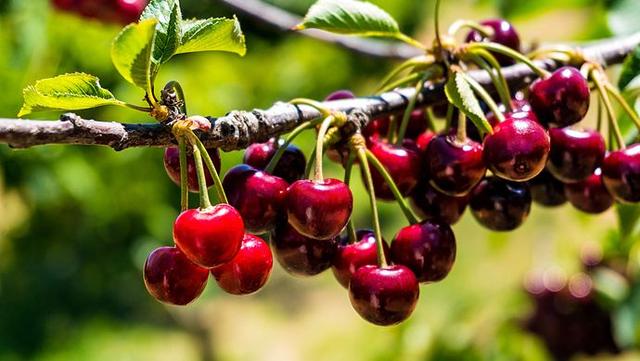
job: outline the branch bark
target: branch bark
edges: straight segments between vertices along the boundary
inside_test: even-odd
[[[59,121],[42,121],[11,119],[0,119],[0,143],[5,143],[17,148],[22,148],[47,144],[70,144],[105,145],[120,150],[131,147],[162,147],[176,144],[169,129],[159,124],[127,124],[86,120],[74,114],[64,114]],[[321,115],[318,111],[308,106],[295,106],[287,103],[279,102],[267,110],[233,111],[222,117],[212,119],[212,128],[210,132],[199,135],[206,146],[217,147],[227,150],[242,149],[255,142],[263,142],[270,138],[288,132],[302,122],[313,120]],[[402,111],[416,91],[412,88],[402,88],[377,96],[335,101],[323,103],[326,107],[345,112],[362,124],[372,118]],[[640,32],[631,36],[592,43],[581,48],[587,58],[599,62],[605,66],[619,63],[640,44]],[[522,63],[504,69],[504,73],[512,89],[522,89],[535,78],[535,74]],[[417,105],[422,106],[437,104],[446,101],[441,83],[427,83],[418,98]],[[470,75],[484,86],[491,90],[491,80],[485,71],[470,71]],[[562,65],[553,61],[548,60],[536,62],[547,70],[552,70]]]

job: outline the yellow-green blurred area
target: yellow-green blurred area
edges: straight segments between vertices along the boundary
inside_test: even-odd
[[[539,339],[521,330],[520,324],[532,307],[521,285],[530,271],[553,266],[569,274],[580,269],[579,252],[584,245],[600,244],[616,237],[616,211],[597,216],[582,215],[567,205],[553,210],[534,206],[526,224],[510,234],[485,231],[468,213],[455,228],[459,251],[453,271],[443,282],[422,286],[419,305],[410,320],[397,327],[383,328],[366,323],[352,310],[347,293],[334,279],[330,271],[313,278],[293,278],[276,265],[268,285],[257,294],[240,298],[222,293],[212,281],[198,302],[183,308],[162,306],[146,293],[141,268],[148,253],[157,246],[171,245],[172,224],[179,211],[179,190],[164,173],[161,149],[129,149],[117,153],[109,148],[80,146],[46,146],[16,151],[2,145],[0,155],[0,361],[23,360],[305,360],[521,360],[538,361],[551,359]],[[244,58],[226,53],[178,56],[161,69],[157,86],[177,79],[185,90],[190,113],[217,116],[234,109],[265,108],[277,101],[300,97],[320,99],[335,89],[348,88],[360,95],[372,94],[379,79],[394,65],[393,61],[370,58],[294,34],[284,34],[241,16],[249,50]],[[0,0],[0,117],[14,118],[21,105],[21,89],[38,79],[76,70],[93,74],[120,99],[142,105],[141,92],[119,78],[109,59],[110,43],[120,28],[53,11],[46,0]],[[482,0],[443,0],[442,24],[462,18],[479,19],[504,15],[516,25],[525,44],[590,40],[639,29],[640,5],[636,0]],[[403,30],[430,44],[433,35],[433,0],[373,0],[396,17]],[[182,0],[186,17],[230,16],[229,10],[215,0]],[[145,114],[107,107],[79,113],[89,118],[126,122],[152,122]],[[395,203],[380,204],[383,230],[388,241],[406,223]],[[369,227],[369,205],[360,181],[354,185],[356,226]],[[276,5],[303,14],[312,2],[307,0],[273,0]],[[240,162],[242,152],[223,153],[223,171]],[[603,355],[598,360],[639,360],[640,355],[628,352],[614,357]],[[312,147],[312,134],[306,134],[296,142],[308,155]],[[343,177],[340,168],[326,161],[328,175]],[[37,114],[42,119],[56,119],[60,114]]]

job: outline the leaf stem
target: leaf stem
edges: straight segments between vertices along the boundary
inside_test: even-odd
[[[382,268],[387,267],[387,263],[384,251],[383,241],[380,224],[374,187],[371,172],[368,161],[368,152],[364,146],[358,146],[356,149],[361,168],[364,174],[364,180],[366,185],[367,185],[372,215],[372,220],[376,241],[378,266]]]
[[[147,113],[151,112],[154,109],[150,107],[145,107],[132,104],[128,103],[123,103],[125,107],[127,107],[131,109]]]
[[[418,48],[422,50],[427,50],[426,46],[417,40],[410,37],[402,33],[398,33],[393,37],[395,38],[417,48]]]

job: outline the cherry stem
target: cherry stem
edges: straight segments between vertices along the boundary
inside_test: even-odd
[[[436,129],[433,112],[431,107],[427,108],[426,109],[425,116],[425,120],[427,124],[427,129],[432,131],[434,132],[437,130]]]
[[[369,156],[368,150],[363,145],[356,148],[357,153],[364,176],[364,180],[367,185],[372,214],[372,219],[376,241],[378,265],[382,268],[387,267],[387,262],[385,257],[381,230],[374,187],[368,160]]]
[[[511,100],[511,93],[507,82],[501,70],[501,66],[495,57],[489,52],[479,48],[477,51],[471,54],[472,60],[478,57],[476,63],[489,74],[507,113],[512,111]]]
[[[207,209],[212,207],[209,197],[206,182],[206,178],[204,169],[203,165],[202,156],[199,148],[193,146],[193,154],[198,180],[200,200],[200,209]]]
[[[187,148],[186,141],[183,136],[178,137],[179,149],[180,174],[181,198],[181,211],[186,211],[189,207],[188,173]]]
[[[467,138],[466,123],[466,116],[461,112],[459,112],[457,131],[456,137],[457,141],[461,144],[465,143]]]
[[[267,165],[263,171],[272,175],[279,161],[285,152],[287,148],[296,137],[306,130],[311,128],[316,125],[317,125],[318,121],[307,122],[300,125],[290,132],[283,144],[280,145],[275,153]],[[276,138],[276,144],[278,143]]]
[[[392,192],[397,202],[409,223],[414,224],[419,222],[418,218],[413,212],[400,192],[395,182],[388,172],[384,166],[369,149],[365,149],[366,157],[373,167],[380,173]],[[369,190],[370,192],[374,189],[369,186]]]
[[[599,133],[600,133],[602,129],[602,125],[603,121],[602,122],[603,116],[603,105],[602,98],[600,97],[598,98],[597,117],[597,123],[596,128]]]
[[[331,111],[320,102],[314,100],[302,98],[294,98],[296,99],[292,99],[289,103],[295,105],[306,105],[314,108],[319,111],[322,115],[323,119],[331,115]]]
[[[470,20],[457,20],[451,24],[448,30],[448,34],[453,37],[457,35],[460,31],[466,28],[469,28],[478,32],[484,37],[489,37],[493,36],[495,32],[491,27],[482,25],[480,23]]]
[[[603,81],[600,77],[601,76],[601,72],[595,69],[591,69],[590,74],[591,74],[591,78],[598,89],[598,92],[604,104],[606,109],[610,127],[609,132],[613,131],[615,141],[618,146],[618,148],[623,149],[625,148],[625,143],[617,121],[615,112],[609,97]]]
[[[324,139],[330,126],[331,126],[335,118],[332,114],[331,116],[326,117],[321,124],[317,137],[316,142],[315,164],[314,179],[317,181],[323,181],[323,171]]]
[[[350,182],[352,177],[352,173],[353,165],[355,161],[356,157],[356,153],[354,151],[350,151],[345,167],[345,171],[344,182],[347,186],[350,186]],[[350,218],[347,225],[347,230],[350,244],[357,242],[357,236],[352,216]]]
[[[434,23],[435,29],[435,33],[437,45],[437,51],[441,54],[443,50],[440,29],[440,10],[441,0],[436,0],[435,9],[435,18]]]
[[[426,50],[426,46],[415,39],[414,39],[402,33],[398,33],[393,36],[393,37],[398,40],[402,41],[417,48],[424,50]]]
[[[427,77],[426,75],[421,79],[419,80],[415,87],[415,91],[413,95],[409,100],[408,104],[404,112],[403,116],[398,133],[398,136],[395,143],[399,146],[401,145],[405,137],[408,126],[411,116],[416,104],[418,97],[422,90]]]
[[[389,125],[386,136],[389,142],[394,142],[395,140],[395,136],[397,133],[397,126],[398,124],[396,115],[390,115],[389,118]]]
[[[223,203],[229,203],[227,197],[217,170],[205,147],[197,136],[191,130],[189,135],[192,142],[201,153],[205,163],[213,179],[214,186],[218,197],[218,200]]]
[[[622,96],[611,84],[605,83],[604,85],[605,89],[609,92],[632,120],[637,128],[640,130],[640,118],[637,113],[633,110]]]
[[[405,70],[414,67],[421,65],[430,65],[434,63],[435,59],[432,55],[424,56],[426,55],[422,55],[409,59],[393,69],[388,73],[378,87],[378,92],[384,92],[388,84],[401,73]]]
[[[477,49],[482,49],[491,51],[502,54],[515,60],[521,62],[525,64],[540,77],[547,77],[550,73],[536,65],[533,61],[522,54],[512,49],[500,44],[492,42],[474,42],[467,45],[468,51],[473,51]]]
[[[399,79],[387,85],[383,88],[379,90],[379,94],[390,91],[399,87],[401,87],[407,84],[411,83],[420,78],[421,75],[417,73],[414,73]]]

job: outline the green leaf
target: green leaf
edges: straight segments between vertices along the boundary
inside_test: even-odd
[[[445,85],[445,93],[450,103],[459,109],[482,131],[490,131],[491,127],[487,120],[477,99],[470,85],[462,73],[458,72],[453,72]]]
[[[152,64],[151,53],[153,47],[157,20],[155,19],[148,19],[135,24],[131,24],[125,27],[113,42],[111,52],[112,60],[116,68],[123,77],[132,84],[136,85],[146,91],[150,91],[152,78],[151,69]]]
[[[125,103],[116,99],[111,92],[101,87],[98,78],[92,75],[81,73],[63,74],[53,78],[39,80],[33,85],[26,87],[23,91],[24,103],[18,115],[20,117],[34,112],[56,110],[76,110],[87,109],[107,105],[117,105],[124,106]]]
[[[637,47],[634,51],[627,56],[623,64],[621,72],[619,79],[618,84],[619,89],[624,90],[640,73],[640,47]]]
[[[152,0],[144,10],[141,16],[141,20],[153,19],[157,20],[155,39],[153,47],[153,63],[160,64],[167,62],[176,52],[180,44],[181,29],[182,16],[180,8],[180,4],[178,0]]]
[[[246,52],[245,38],[240,26],[239,21],[234,17],[233,19],[223,18],[212,18],[201,20],[191,20],[183,22],[181,32],[181,44],[177,50],[178,54],[185,53],[211,51],[223,51],[235,53],[243,57]]]

